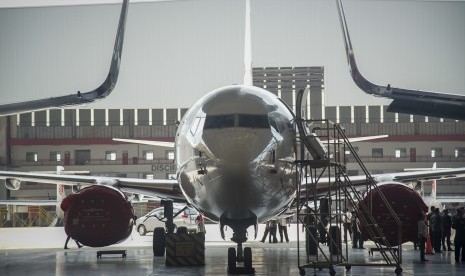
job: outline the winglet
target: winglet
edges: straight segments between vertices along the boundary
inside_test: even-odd
[[[252,69],[252,60],[251,37],[250,14],[250,0],[246,0],[245,19],[245,28],[244,51],[244,85],[252,86],[253,84]]]
[[[357,86],[365,92],[377,96],[386,96],[386,94],[389,94],[389,90],[385,87],[381,87],[374,84],[370,82],[363,77],[359,71],[355,61],[354,53],[350,38],[347,24],[343,7],[342,0],[336,0],[341,27],[343,34],[343,36],[345,47],[350,73],[353,79]]]
[[[463,95],[433,92],[392,87],[390,84],[383,86],[375,84],[367,80],[360,72],[356,64],[347,24],[343,8],[342,0],[336,0],[341,26],[350,73],[355,84],[364,92],[371,95],[393,99],[392,103],[387,108],[387,112],[394,112],[443,118],[447,118],[459,120],[465,120],[465,96]]]
[[[123,3],[120,16],[110,68],[107,76],[104,82],[99,87],[92,91],[83,93],[79,91],[74,94],[64,96],[14,103],[0,105],[0,116],[10,115],[18,113],[35,111],[53,108],[60,108],[70,106],[75,106],[93,102],[105,98],[111,93],[117,82],[121,60],[124,36],[125,25],[126,21],[128,5],[129,0],[123,0]]]

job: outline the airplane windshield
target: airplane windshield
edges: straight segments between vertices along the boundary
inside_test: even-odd
[[[234,124],[235,120],[234,115],[230,114],[232,115],[217,115],[207,116],[205,122],[204,128],[207,129],[213,129],[230,127],[234,127]]]
[[[214,129],[231,127],[254,128],[269,128],[270,126],[267,115],[238,114],[232,114],[228,115],[210,115],[206,117],[205,122],[204,129]]]
[[[269,128],[268,116],[264,115],[253,115],[239,114],[238,117],[238,127],[255,128]]]

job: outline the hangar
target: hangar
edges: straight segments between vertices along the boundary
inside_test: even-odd
[[[239,83],[242,76],[243,3],[227,1],[156,1],[131,4],[120,81],[109,99],[81,108],[30,112],[2,118],[2,162],[5,167],[28,171],[53,170],[56,165],[63,165],[70,170],[88,170],[95,174],[147,178],[173,178],[176,170],[173,166],[174,151],[146,146],[115,143],[112,138],[146,138],[174,141],[176,125],[196,98],[218,86]],[[439,118],[389,113],[385,111],[386,101],[369,97],[357,92],[348,75],[334,3],[329,1],[281,2],[252,1],[253,64],[254,85],[272,91],[295,110],[295,98],[299,88],[308,87],[311,92],[309,113],[312,117],[327,119],[342,124],[350,136],[389,134],[389,138],[375,142],[364,142],[356,145],[358,152],[373,173],[393,172],[412,167],[429,167],[435,162],[444,167],[463,167],[465,151],[463,122]],[[5,8],[0,10],[1,30],[6,51],[2,51],[1,90],[7,102],[36,98],[36,93],[52,97],[67,91],[79,91],[95,85],[103,78],[116,22],[119,5],[99,4],[43,7]],[[464,3],[460,1],[441,3],[426,1],[408,1],[394,4],[387,1],[347,1],[349,24],[353,24],[353,41],[363,54],[361,65],[375,78],[397,80],[405,86],[454,92],[463,87],[464,58],[444,46],[462,48],[465,39],[454,22],[463,22]],[[29,184],[30,188],[17,191],[1,190],[1,198],[22,199],[29,197],[46,198],[55,191],[44,185]],[[439,195],[448,196],[464,193],[463,180],[446,180],[438,186]],[[372,8],[368,17],[358,16],[357,12]],[[414,24],[423,11],[422,26]],[[358,174],[357,170],[351,170],[349,155],[348,174]],[[421,32],[433,32],[420,38]],[[455,43],[437,43],[438,39]],[[392,21],[393,13],[401,18]],[[407,28],[409,21],[416,28]]]

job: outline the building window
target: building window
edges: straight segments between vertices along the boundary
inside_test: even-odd
[[[372,151],[372,157],[375,158],[382,158],[383,156],[383,149],[381,148],[373,148]]]
[[[405,158],[407,156],[406,153],[406,148],[398,148],[400,149],[396,149],[395,152],[395,157],[398,158]]]
[[[172,180],[176,180],[176,174],[174,173],[169,173],[171,174],[167,174],[167,179]]]
[[[345,154],[348,155],[350,155],[351,154],[350,149],[346,148],[345,150]],[[360,152],[359,151],[359,147],[353,147],[356,153]]]
[[[115,161],[116,159],[116,151],[106,151],[105,156],[105,160],[110,161]]]
[[[143,156],[144,160],[152,160],[154,159],[154,155],[153,151],[143,151]]]
[[[174,151],[166,151],[166,159],[170,160],[174,160]]]
[[[458,157],[465,157],[465,148],[456,148],[454,152],[454,156],[457,158]]]
[[[144,175],[145,180],[146,179],[153,180],[154,178],[154,174],[147,173],[145,174]]]
[[[436,157],[442,157],[442,148],[432,148],[431,151],[431,157],[435,158]]]
[[[26,161],[33,162],[37,162],[38,160],[38,154],[35,152],[27,152],[26,155]]]
[[[61,153],[59,152],[50,152],[50,161],[54,161],[59,162],[61,161]]]

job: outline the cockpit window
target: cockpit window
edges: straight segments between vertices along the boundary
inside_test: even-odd
[[[230,114],[228,115],[213,115],[207,116],[205,122],[204,129],[215,129],[231,127],[254,128],[269,128],[270,124],[267,115],[262,115],[240,114]]]
[[[214,129],[230,127],[234,127],[235,116],[233,114],[229,115],[215,115],[207,116],[205,122],[204,128],[207,129]]]
[[[282,133],[285,129],[285,128],[284,124],[280,121],[275,120],[275,119],[270,117],[269,121],[272,128],[274,128],[278,133]]]
[[[196,132],[201,119],[200,117],[196,117],[190,129],[191,134],[194,135],[195,135]]]
[[[238,127],[255,128],[269,128],[268,116],[266,115],[255,115],[243,114],[239,114],[238,117]]]

